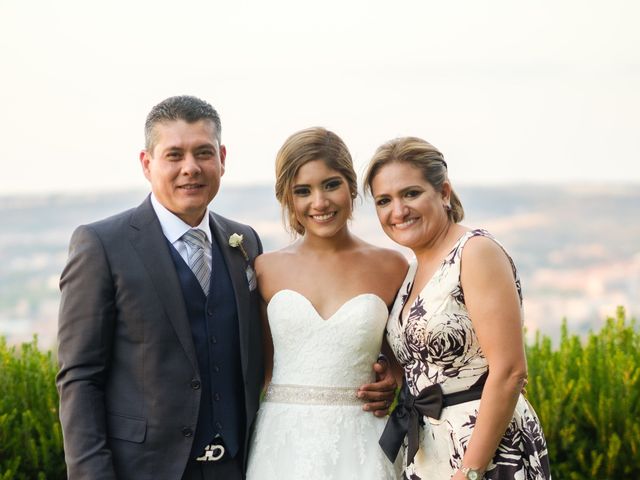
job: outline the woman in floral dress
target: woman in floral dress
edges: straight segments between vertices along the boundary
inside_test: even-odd
[[[393,140],[379,147],[369,165],[364,185],[372,192],[381,226],[391,239],[412,250],[415,256],[392,310],[387,327],[387,338],[404,371],[406,383],[406,397],[389,422],[381,443],[389,457],[395,456],[400,440],[407,432],[405,479],[549,479],[550,475],[546,442],[536,414],[521,392],[526,381],[527,371],[523,340],[520,283],[512,260],[496,240],[485,230],[472,230],[459,224],[463,217],[463,208],[448,179],[446,162],[438,150],[423,139],[408,137]]]

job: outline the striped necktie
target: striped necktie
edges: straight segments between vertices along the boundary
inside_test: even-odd
[[[210,278],[211,274],[204,249],[207,248],[208,242],[205,232],[198,229],[190,229],[182,236],[182,240],[190,247],[188,250],[188,265],[193,272],[201,286],[206,296],[209,292]]]

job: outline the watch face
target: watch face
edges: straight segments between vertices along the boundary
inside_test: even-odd
[[[480,478],[479,473],[475,470],[471,470],[467,472],[467,478],[470,480],[479,480]]]

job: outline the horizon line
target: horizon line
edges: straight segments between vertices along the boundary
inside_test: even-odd
[[[455,182],[453,186],[463,188],[484,188],[488,189],[557,187],[579,189],[587,188],[592,189],[599,189],[609,187],[640,188],[640,179],[638,180],[559,180],[547,181],[533,180],[529,181],[523,180],[508,182],[499,181],[491,182],[473,182],[465,181]],[[29,197],[33,198],[54,197],[67,196],[65,197],[96,195],[120,194],[144,192],[151,192],[149,187],[126,186],[122,187],[94,188],[61,190],[55,189],[44,191],[0,192],[0,199],[9,199]],[[224,189],[265,188],[273,188],[274,184],[270,182],[262,182],[242,183],[230,182],[221,184],[220,191]]]

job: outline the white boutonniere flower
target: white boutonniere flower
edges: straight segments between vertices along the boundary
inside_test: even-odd
[[[228,244],[233,248],[238,248],[241,252],[246,261],[249,261],[249,257],[243,246],[243,241],[244,239],[242,234],[233,233],[229,238]]]
[[[245,273],[250,291],[256,290],[257,285],[257,281],[255,272],[252,267],[249,263],[249,257],[243,245],[243,235],[235,233],[233,233],[229,238],[228,244],[233,248],[239,249],[248,265],[246,266]]]

